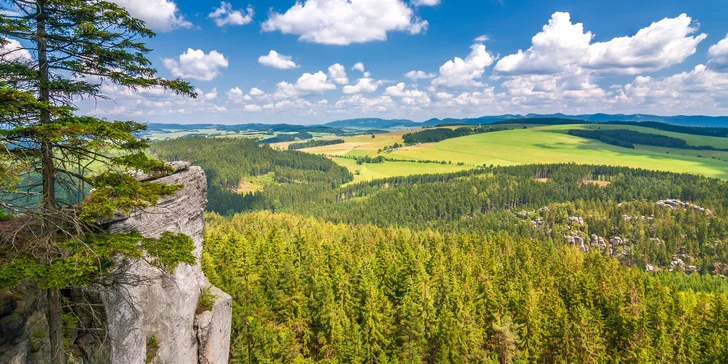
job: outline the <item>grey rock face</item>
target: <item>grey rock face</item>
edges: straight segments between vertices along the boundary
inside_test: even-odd
[[[217,300],[203,326],[195,317],[201,290],[210,285],[199,265],[202,247],[207,186],[204,172],[198,167],[180,165],[176,173],[155,181],[159,183],[185,185],[177,194],[162,199],[154,208],[133,214],[127,218],[112,223],[109,228],[112,233],[136,229],[146,237],[158,237],[165,231],[187,234],[194,242],[194,254],[197,259],[196,265],[180,264],[172,274],[166,274],[142,260],[129,263],[128,270],[138,280],[137,284],[123,285],[120,289],[110,290],[103,295],[111,344],[111,363],[145,363],[148,339],[153,335],[158,343],[158,349],[152,363],[177,363],[181,364],[212,363],[227,363],[228,359],[232,304],[230,296],[214,287]],[[204,350],[199,346],[204,343]]]
[[[227,362],[229,354],[229,348],[226,344],[224,348],[220,347],[220,343],[228,343],[230,338],[231,328],[232,299],[229,295],[214,286],[211,291],[215,296],[215,302],[211,310],[199,313],[196,317],[195,322],[195,326],[197,331],[199,362],[201,364],[210,364],[223,363]]]

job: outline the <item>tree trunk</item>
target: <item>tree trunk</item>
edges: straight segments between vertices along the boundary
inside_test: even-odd
[[[56,209],[55,186],[55,172],[52,142],[43,139],[41,146],[42,204],[43,219],[42,224],[43,232],[46,237],[49,250],[49,261],[54,259],[57,228],[55,218]],[[51,364],[66,364],[62,320],[62,308],[60,291],[56,288],[49,288],[47,292],[48,304],[47,316],[49,327],[49,337],[51,353]],[[47,54],[46,11],[46,0],[37,0],[37,7],[38,11],[37,16],[36,42],[37,42],[39,72],[38,77],[39,82],[38,101],[46,103],[50,102],[49,77],[49,67]],[[43,109],[40,113],[40,120],[41,124],[51,123],[50,111]]]
[[[56,364],[66,364],[63,332],[62,315],[62,304],[60,290],[56,288],[47,288],[48,309],[47,313],[49,328],[49,340],[51,344],[51,363]]]

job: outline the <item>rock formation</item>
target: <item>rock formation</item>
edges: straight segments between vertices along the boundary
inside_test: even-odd
[[[232,301],[230,296],[214,287],[209,290],[215,297],[212,309],[198,314],[198,301],[203,290],[210,286],[200,267],[204,222],[204,211],[207,201],[206,192],[207,188],[205,175],[201,168],[182,164],[174,166],[182,169],[171,175],[154,181],[160,183],[185,185],[177,194],[162,199],[152,210],[135,213],[127,218],[111,223],[109,229],[112,233],[133,229],[148,237],[157,237],[165,231],[187,234],[194,242],[194,254],[198,262],[194,265],[180,264],[172,274],[168,275],[142,261],[135,262],[128,268],[147,283],[105,292],[103,299],[106,311],[112,363],[144,363],[147,357],[147,347],[153,335],[158,347],[150,363],[216,363],[227,363],[232,313]]]
[[[163,198],[155,207],[109,221],[107,227],[111,233],[134,229],[148,237],[157,237],[165,231],[187,234],[193,240],[196,265],[180,264],[171,275],[165,273],[142,260],[124,263],[129,277],[133,277],[134,284],[119,284],[114,289],[94,290],[70,290],[63,295],[74,303],[74,311],[81,321],[71,335],[70,342],[75,354],[86,363],[139,364],[145,363],[218,364],[228,362],[232,311],[232,297],[210,285],[199,264],[202,249],[207,187],[205,173],[198,167],[190,167],[189,163],[176,162],[170,165],[177,171],[170,175],[155,179],[159,183],[184,185],[175,195]],[[28,285],[13,292],[0,291],[0,364],[49,363],[48,326],[45,315],[47,308],[44,292]],[[214,298],[209,308],[198,304],[203,291]],[[138,174],[136,178],[151,181],[157,177]],[[93,306],[94,315],[83,307]]]

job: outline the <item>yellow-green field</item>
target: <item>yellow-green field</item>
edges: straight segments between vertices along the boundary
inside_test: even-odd
[[[728,179],[728,152],[675,149],[637,145],[635,150],[610,145],[594,140],[567,135],[567,130],[579,128],[629,129],[647,133],[660,134],[684,139],[691,145],[709,145],[728,149],[728,138],[708,137],[668,132],[643,127],[614,125],[560,125],[555,126],[535,126],[450,139],[439,142],[401,148],[394,152],[381,154],[388,158],[408,160],[439,160],[452,161],[452,165],[431,164],[407,162],[392,162],[358,165],[351,159],[333,158],[336,162],[354,171],[359,170],[358,180],[425,173],[439,173],[471,168],[477,165],[512,165],[536,163],[567,163],[616,165],[647,169],[697,174],[724,179]],[[342,144],[308,149],[304,151],[332,156],[377,156],[377,150],[395,143],[402,143],[402,135],[409,131],[398,131],[379,135],[372,139],[370,135],[345,138],[346,143]],[[463,162],[468,166],[456,166]]]
[[[394,176],[404,176],[416,174],[431,174],[455,172],[473,168],[473,166],[463,166],[444,164],[428,164],[413,162],[393,162],[375,163],[358,165],[355,160],[351,159],[334,157],[333,160],[338,164],[347,168],[354,176],[353,183]]]

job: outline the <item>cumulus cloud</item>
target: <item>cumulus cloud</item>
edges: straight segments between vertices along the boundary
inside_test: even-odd
[[[385,91],[386,94],[391,96],[398,97],[401,99],[402,104],[410,106],[425,106],[429,104],[431,100],[429,96],[426,92],[415,89],[406,90],[406,85],[402,82],[396,85],[387,87]]]
[[[243,103],[243,102],[252,100],[252,97],[250,95],[246,95],[240,88],[236,87],[234,87],[226,92],[226,95],[229,101],[233,103],[238,104]]]
[[[483,74],[486,67],[490,66],[494,62],[494,58],[486,49],[485,45],[481,44],[474,44],[471,48],[471,52],[464,60],[458,57],[448,61],[440,67],[438,76],[432,82],[432,86],[457,87],[463,87],[482,86],[482,82],[479,81]]]
[[[0,41],[0,63],[4,62],[27,61],[33,60],[31,54],[17,41],[13,39],[7,38],[2,38]]]
[[[179,56],[179,60],[168,58],[163,59],[164,66],[176,77],[180,77],[206,81],[210,81],[219,75],[222,69],[228,67],[228,61],[223,54],[214,50],[206,54],[201,50],[194,50],[189,47],[187,51]]]
[[[426,30],[428,23],[415,16],[413,10],[403,0],[306,0],[297,3],[283,13],[271,12],[269,18],[262,24],[262,30],[267,32],[274,31],[279,31],[285,34],[291,34],[298,35],[300,41],[337,45],[387,40],[387,32],[398,31],[405,31],[411,34],[418,34]]]
[[[198,98],[203,98],[208,101],[211,101],[216,99],[218,95],[217,88],[213,88],[209,93],[204,93],[202,90],[198,89],[196,91]]]
[[[413,3],[412,4],[416,6],[435,6],[440,4],[440,0],[415,0],[411,2]]]
[[[282,69],[291,69],[300,67],[292,59],[292,57],[280,54],[274,50],[270,50],[268,55],[263,55],[258,58],[258,62],[263,65],[275,68]]]
[[[360,94],[345,96],[335,103],[335,108],[352,109],[367,112],[375,111],[382,112],[390,111],[396,109],[397,105],[390,96],[383,95],[378,97],[370,98],[364,96]]]
[[[254,9],[249,5],[246,10],[233,10],[232,6],[230,3],[222,1],[220,8],[216,9],[208,15],[208,18],[213,19],[217,26],[222,27],[229,25],[244,25],[249,23],[252,21],[254,14]]]
[[[663,113],[698,113],[707,109],[728,111],[728,73],[715,72],[704,65],[697,65],[692,70],[665,77],[657,78],[646,76],[638,76],[632,82],[621,87],[615,99],[625,105],[634,105],[642,109],[657,110]]]
[[[343,85],[348,84],[349,82],[344,66],[338,63],[335,64],[328,67],[328,74],[332,81],[338,84]]]
[[[711,46],[708,53],[711,58],[708,63],[709,68],[719,71],[728,71],[728,34],[726,37],[717,43]]]
[[[165,32],[180,28],[189,28],[193,25],[184,19],[184,17],[179,14],[179,10],[175,2],[168,0],[110,0],[124,8],[133,16],[142,20],[152,29],[158,31]]]
[[[365,68],[363,63],[361,62],[357,62],[352,68],[352,70],[357,70],[361,72],[365,72]]]
[[[369,77],[359,78],[356,84],[352,85],[347,85],[343,87],[343,93],[347,94],[370,93],[376,91],[379,85],[381,85],[381,81],[376,81]]]
[[[532,46],[525,51],[520,50],[515,54],[508,55],[499,60],[494,69],[497,73],[508,74],[549,74],[571,72],[578,68],[585,68],[604,73],[636,74],[642,72],[659,70],[682,62],[696,51],[697,45],[706,38],[706,34],[692,35],[697,32],[697,27],[689,16],[682,14],[675,18],[666,18],[638,31],[634,36],[617,37],[605,42],[592,43],[593,33],[584,31],[583,23],[571,23],[570,13],[555,12],[543,30],[532,38]]]
[[[260,96],[265,95],[265,92],[255,87],[253,87],[249,92],[250,95],[253,96]]]
[[[272,95],[277,99],[281,99],[297,97],[299,94],[299,92],[293,84],[283,81],[276,84],[276,92]]]
[[[258,112],[262,110],[262,108],[258,105],[252,104],[248,104],[243,107],[243,108],[245,111],[254,112]]]
[[[417,70],[413,70],[404,74],[405,77],[410,79],[412,80],[425,79],[429,79],[434,78],[438,75],[434,73],[428,73],[423,71]]]
[[[305,92],[320,92],[328,90],[336,89],[336,86],[328,80],[327,76],[321,70],[313,74],[308,73],[304,73],[297,81],[295,86],[297,90]]]
[[[293,84],[283,81],[276,84],[276,91],[273,95],[274,98],[279,99],[285,99],[296,98],[304,95],[336,89],[336,87],[326,75],[321,71],[314,73],[305,73]]]

